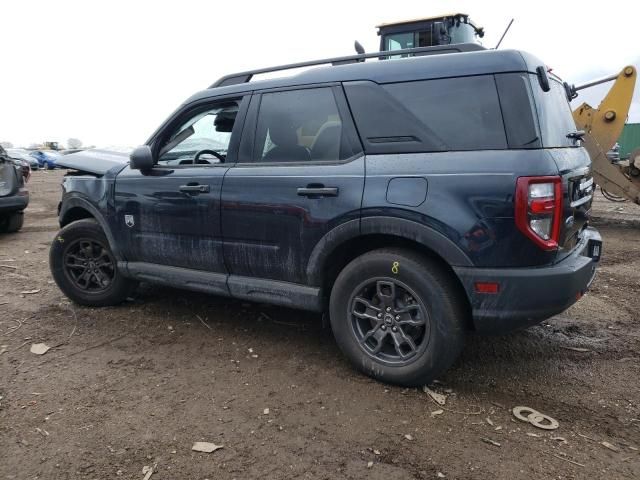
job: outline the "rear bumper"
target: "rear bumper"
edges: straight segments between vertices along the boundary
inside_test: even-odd
[[[477,331],[496,333],[501,333],[537,324],[543,320],[564,311],[578,300],[586,291],[593,280],[601,252],[602,238],[596,229],[588,227],[582,234],[582,238],[572,253],[557,264],[547,267],[503,269],[490,269],[467,267],[453,267],[465,289],[471,305],[474,324]],[[482,294],[475,291],[475,282],[499,282],[499,292],[495,294]]]
[[[19,194],[6,197],[0,197],[0,213],[9,213],[24,210],[28,206],[29,200],[29,196],[28,192],[24,191]]]

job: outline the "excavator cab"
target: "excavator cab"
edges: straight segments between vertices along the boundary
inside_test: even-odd
[[[468,43],[480,43],[479,39],[485,35],[482,28],[478,27],[469,19],[469,15],[462,13],[455,13],[441,16],[382,24],[377,26],[380,43],[380,51],[392,51],[413,48]]]

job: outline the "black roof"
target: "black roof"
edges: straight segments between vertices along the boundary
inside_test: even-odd
[[[383,84],[385,83],[487,74],[526,71],[534,73],[537,66],[545,64],[531,54],[516,50],[483,50],[476,51],[420,56],[389,60],[378,60],[312,68],[301,73],[268,80],[253,81],[206,89],[191,96],[185,103],[189,103],[211,97],[245,93],[257,90],[322,83],[368,80]]]

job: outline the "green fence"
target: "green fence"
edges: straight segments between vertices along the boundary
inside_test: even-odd
[[[633,150],[640,147],[640,123],[630,123],[625,125],[622,133],[618,140],[620,147],[619,153],[621,158],[628,156]]]

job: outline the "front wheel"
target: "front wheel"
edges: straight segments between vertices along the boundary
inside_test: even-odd
[[[81,305],[90,306],[105,306],[118,304],[125,300],[137,286],[136,282],[126,278],[118,271],[115,257],[110,247],[105,234],[97,222],[92,219],[84,219],[72,223],[64,227],[56,236],[50,250],[50,266],[53,277],[61,291],[73,301]]]
[[[464,300],[450,274],[439,263],[408,250],[384,250],[371,251],[355,259],[342,270],[334,284],[330,299],[330,316],[332,328],[339,347],[357,368],[366,374],[385,382],[409,386],[426,385],[452,365],[463,347],[466,312]]]

